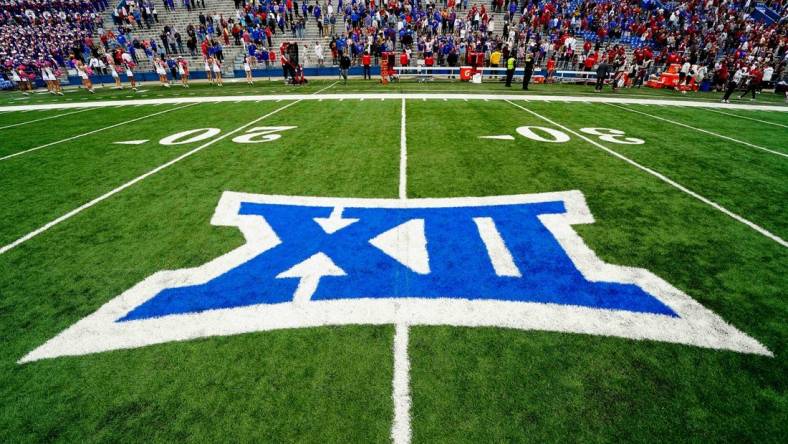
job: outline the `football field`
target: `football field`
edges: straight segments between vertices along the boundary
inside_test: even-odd
[[[730,105],[655,91],[593,95],[589,88],[543,87],[526,96],[491,84],[486,92],[450,85],[405,84],[388,91],[372,83],[339,84],[325,81],[297,90],[279,84],[246,91],[241,85],[173,91],[70,93],[64,98],[3,96],[0,107],[0,441],[405,442],[787,441],[788,309],[788,108],[775,98]]]

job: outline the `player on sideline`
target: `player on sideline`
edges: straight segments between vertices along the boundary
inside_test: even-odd
[[[245,72],[246,80],[249,85],[253,85],[253,81],[251,67],[252,62],[253,63],[254,59],[252,56],[248,55],[247,54],[244,58],[243,68]]]

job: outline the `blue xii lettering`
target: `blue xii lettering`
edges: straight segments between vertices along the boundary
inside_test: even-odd
[[[157,272],[22,358],[21,362],[218,335],[328,325],[401,323],[427,325],[491,326],[558,331],[657,340],[769,355],[767,348],[730,325],[685,294],[646,270],[603,263],[573,230],[571,225],[593,223],[593,218],[580,191],[528,195],[441,199],[351,199],[256,195],[225,192],[211,223],[239,228],[246,238],[246,244],[197,268]]]

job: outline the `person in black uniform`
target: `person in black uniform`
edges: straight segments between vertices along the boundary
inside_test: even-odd
[[[528,85],[530,82],[534,67],[534,60],[532,55],[530,51],[526,51],[525,58],[524,70],[523,83],[522,90],[528,90]]]
[[[598,66],[596,72],[597,76],[595,88],[595,92],[600,92],[603,90],[604,82],[607,78],[610,70],[610,67],[604,58],[603,59]]]
[[[340,73],[344,80],[344,84],[347,84],[348,73],[351,63],[351,61],[346,52],[342,53],[339,63],[340,67]]]

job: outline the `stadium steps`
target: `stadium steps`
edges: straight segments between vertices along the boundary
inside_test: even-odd
[[[141,40],[155,40],[157,45],[161,46],[162,42],[160,36],[166,25],[176,28],[182,37],[182,45],[185,53],[179,55],[183,57],[188,61],[191,70],[204,70],[203,58],[200,52],[199,43],[197,49],[197,56],[190,56],[186,44],[187,39],[186,28],[190,24],[198,25],[201,11],[205,16],[219,14],[226,19],[235,19],[236,13],[233,2],[229,0],[213,1],[209,0],[206,4],[206,9],[197,9],[189,11],[182,7],[179,2],[174,11],[167,11],[157,6],[159,22],[153,22],[149,30],[143,23],[143,28],[133,27],[131,35]],[[223,67],[223,74],[229,78],[233,75],[234,62],[243,51],[243,47],[234,45],[232,37],[229,45],[224,45],[220,39],[225,60]],[[153,70],[152,66],[145,56],[144,52],[137,50],[137,57],[139,64],[138,70]],[[104,22],[112,26],[113,32],[117,33],[117,27],[113,24],[112,8],[108,8],[104,13]]]

